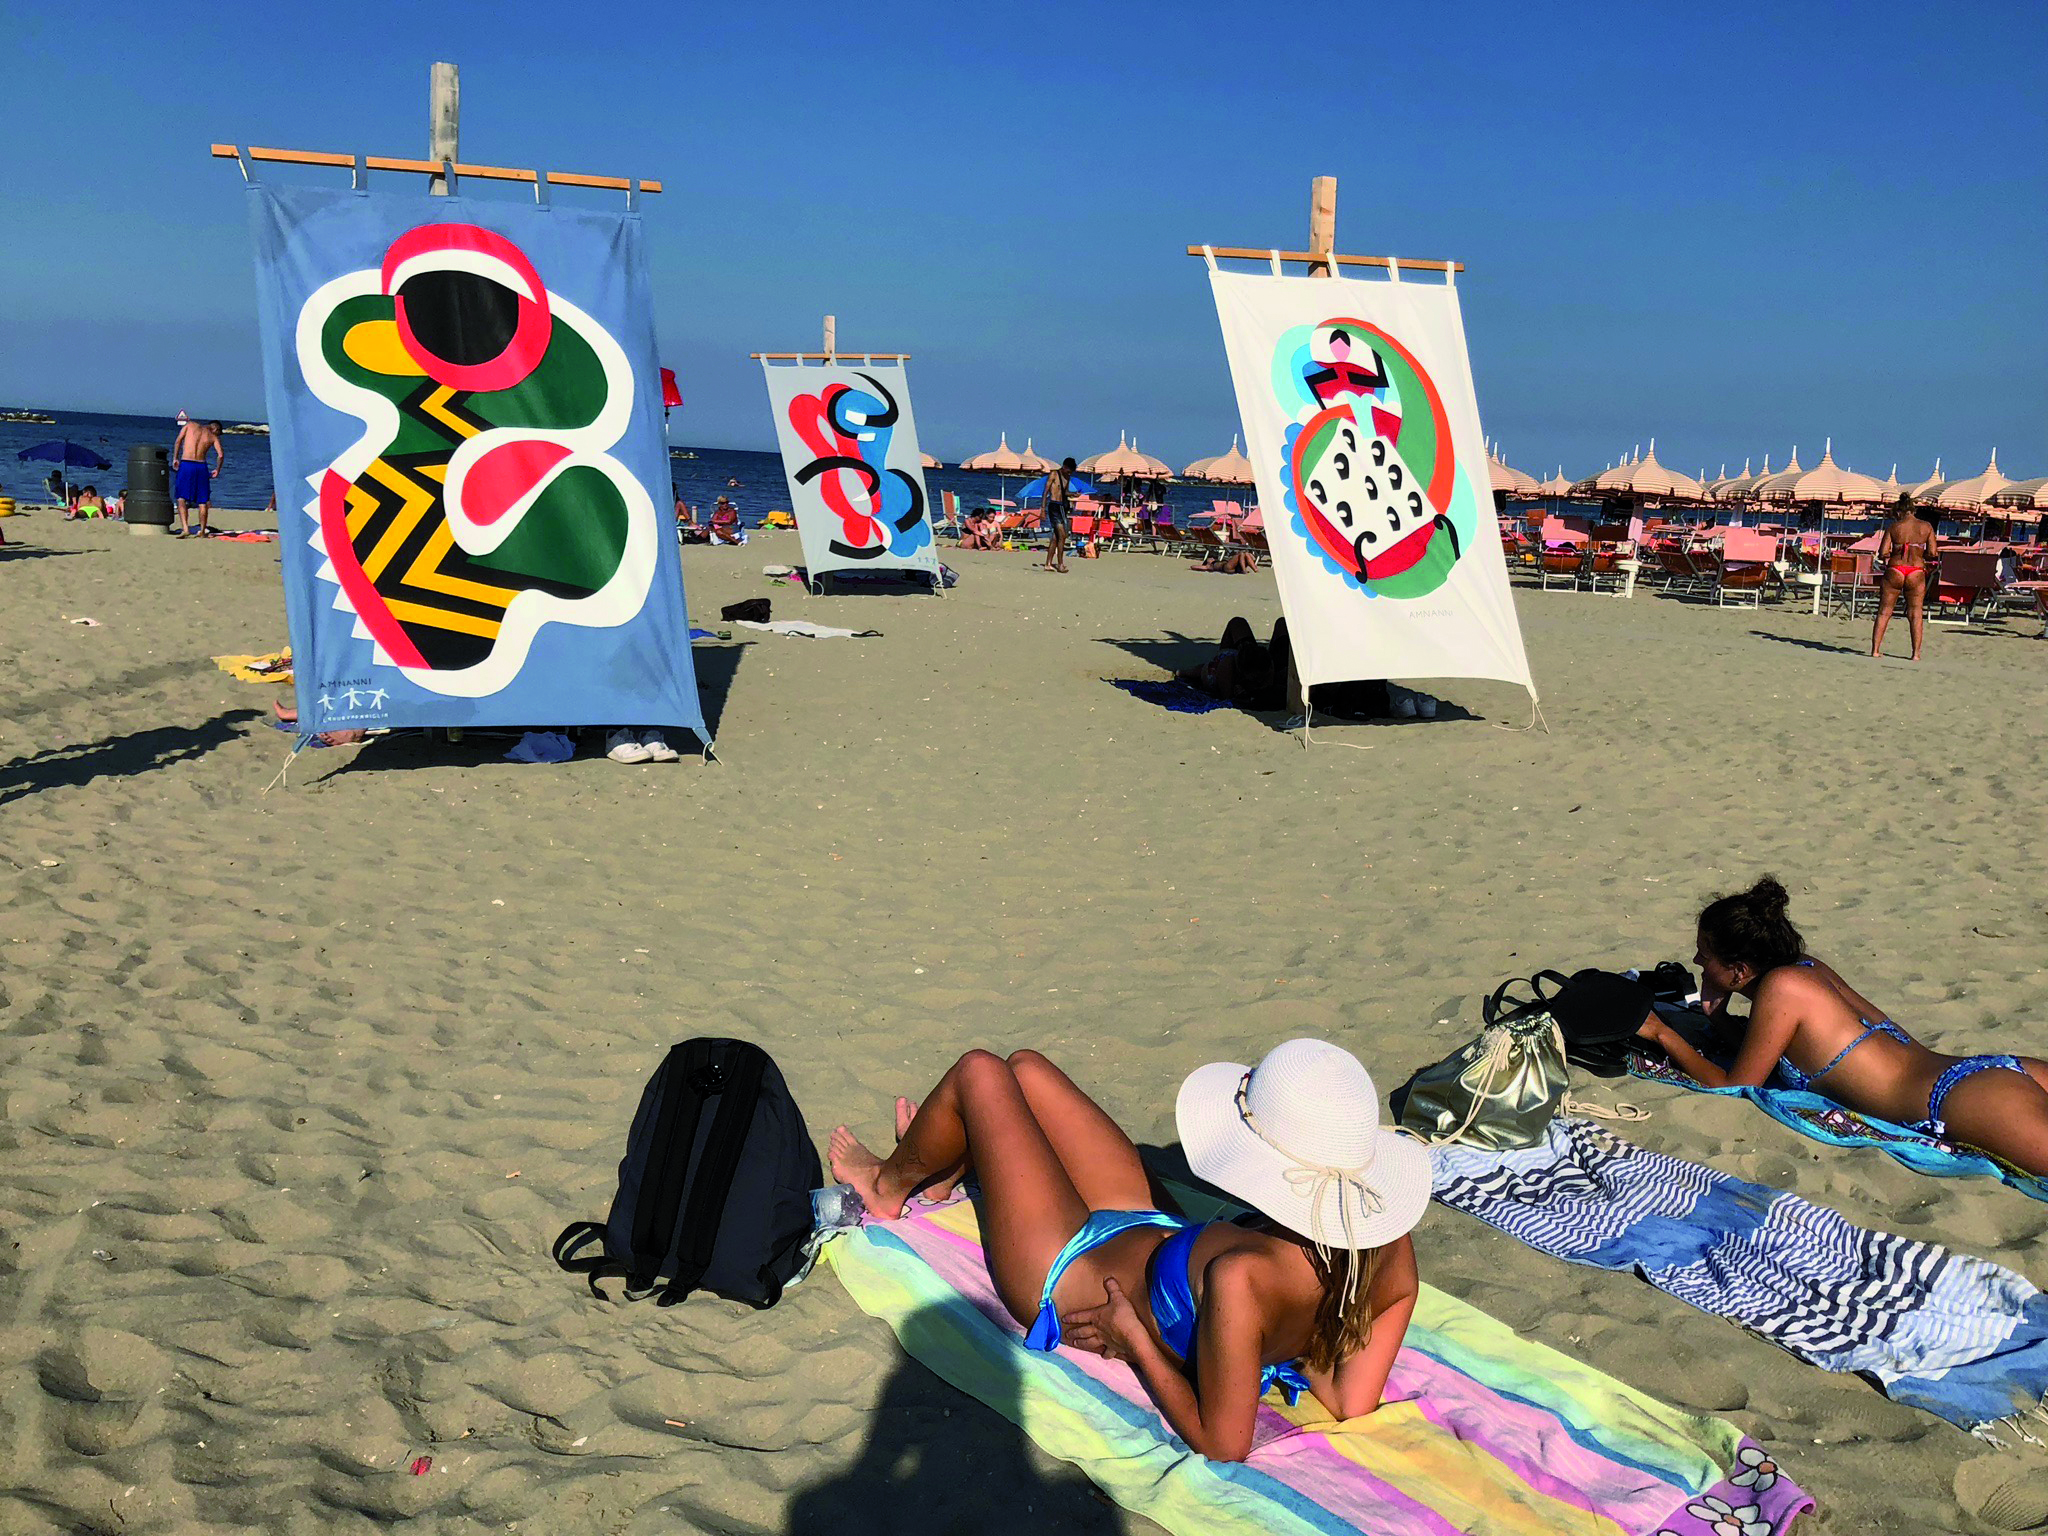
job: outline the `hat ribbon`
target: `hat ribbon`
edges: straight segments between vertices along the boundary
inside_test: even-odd
[[[1341,1245],[1352,1257],[1347,1269],[1343,1309],[1348,1312],[1356,1291],[1360,1267],[1355,1260],[1361,1245],[1356,1241],[1353,1214],[1353,1200],[1367,1215],[1378,1215],[1386,1208],[1382,1197],[1365,1176],[1377,1159],[1377,1147],[1360,1165],[1346,1166],[1319,1163],[1301,1156],[1272,1138],[1259,1124],[1248,1103],[1248,1091],[1255,1068],[1246,1070],[1235,1093],[1235,1105],[1238,1115],[1252,1134],[1286,1158],[1291,1165],[1282,1171],[1289,1189],[1306,1201],[1316,1231],[1309,1234],[1318,1256],[1329,1267],[1333,1248],[1322,1240],[1322,1207],[1325,1196],[1334,1187],[1337,1193],[1343,1240]]]

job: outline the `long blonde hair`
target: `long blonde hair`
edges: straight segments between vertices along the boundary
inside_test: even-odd
[[[1369,1339],[1373,1320],[1370,1296],[1384,1249],[1379,1247],[1359,1250],[1331,1249],[1326,1257],[1311,1244],[1304,1248],[1323,1286],[1308,1345],[1301,1358],[1311,1370],[1332,1371],[1338,1362],[1361,1349]],[[1351,1272],[1357,1266],[1355,1281]]]

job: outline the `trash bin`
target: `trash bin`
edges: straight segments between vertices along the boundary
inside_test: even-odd
[[[129,449],[125,518],[131,533],[145,536],[166,534],[172,520],[173,506],[170,494],[169,450],[159,445],[134,445]]]

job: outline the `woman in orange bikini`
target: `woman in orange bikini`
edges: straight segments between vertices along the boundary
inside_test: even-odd
[[[1924,599],[1937,577],[1938,557],[1935,526],[1919,517],[1909,495],[1900,495],[1895,510],[1896,516],[1883,533],[1877,555],[1884,568],[1870,656],[1880,656],[1885,633],[1900,595],[1906,596],[1913,660],[1920,660],[1925,629]]]

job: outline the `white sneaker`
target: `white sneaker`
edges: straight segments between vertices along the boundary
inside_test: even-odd
[[[679,760],[681,754],[666,742],[663,732],[657,729],[648,729],[641,732],[639,738],[641,745],[645,748],[648,760],[665,763]]]
[[[646,763],[650,757],[650,751],[636,737],[634,732],[624,727],[610,731],[606,737],[607,755],[613,761],[629,764]]]

